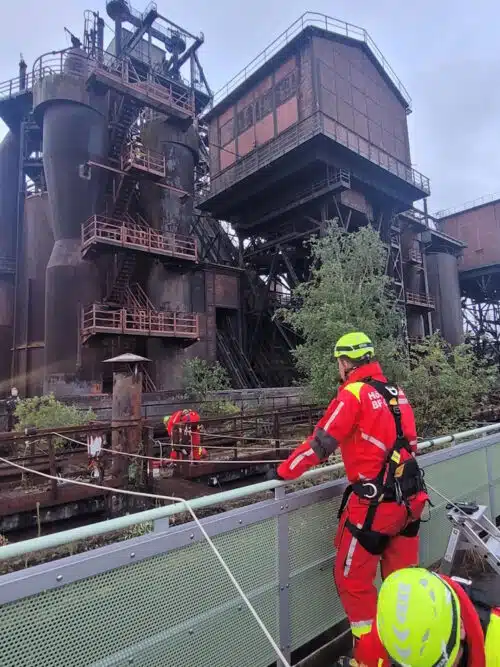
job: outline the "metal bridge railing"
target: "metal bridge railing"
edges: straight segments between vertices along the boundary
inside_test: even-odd
[[[0,83],[0,100],[9,99],[31,90],[33,82],[31,74],[27,72],[25,76],[23,77],[18,76]]]
[[[164,178],[166,177],[166,164],[165,155],[146,148],[139,143],[130,142],[126,146],[121,158],[121,170],[127,172],[134,168]]]
[[[435,301],[433,297],[424,293],[416,293],[406,291],[406,304],[420,306],[431,308],[435,308]]]
[[[138,75],[129,58],[118,58],[107,52],[100,53],[97,58],[91,57],[83,52],[79,53],[71,49],[64,49],[57,52],[51,52],[42,55],[35,61],[29,81],[31,87],[38,81],[49,76],[64,74],[88,78],[92,75],[97,75],[106,83],[113,87],[113,82],[120,83],[128,89],[130,95],[139,94],[148,98],[157,105],[170,112],[174,111],[183,115],[194,117],[195,113],[195,101],[190,87],[170,80],[157,73],[150,72],[149,77],[145,79]],[[4,95],[10,94],[11,87],[15,91],[15,78],[0,85],[0,100],[2,87],[5,91]]]
[[[5,667],[27,664],[55,667],[139,664],[145,667],[207,667],[266,667],[275,661],[273,650],[243,603],[194,521],[172,526],[167,518],[186,511],[182,502],[144,512],[0,547],[0,561],[116,530],[154,521],[152,533],[0,576],[0,624],[7,629],[0,647],[0,663]],[[258,502],[201,519],[203,526],[286,657],[345,618],[333,583],[332,568],[335,557],[332,537],[345,480],[337,479],[287,494],[285,485],[273,481],[191,500],[194,511],[247,497]],[[477,436],[465,443],[421,457],[433,503],[430,521],[421,526],[421,563],[428,566],[439,561],[445,550],[451,527],[446,518],[446,500],[473,499],[489,506],[493,516],[500,514],[500,434],[485,436],[499,430],[499,424],[421,444],[421,449]],[[305,480],[342,470],[339,465],[310,472]],[[275,495],[262,500],[262,493],[273,490]]]
[[[362,28],[316,12],[306,12],[282,33],[268,46],[248,65],[219,90],[215,93],[213,102],[214,106],[219,103],[241,84],[248,79],[250,75],[265,64],[268,60],[285,46],[308,26],[312,26],[365,43],[403,98],[411,111],[412,100],[408,92],[366,30]]]

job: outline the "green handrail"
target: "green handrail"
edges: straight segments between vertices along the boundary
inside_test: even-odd
[[[0,547],[0,561],[21,556],[41,550],[54,548],[67,544],[111,532],[121,530],[142,523],[169,517],[186,511],[186,506],[182,501],[170,505],[124,516],[109,520],[19,542]],[[289,483],[274,480],[254,484],[222,492],[208,496],[203,496],[189,501],[191,508],[195,511],[216,505],[221,503],[228,502],[266,492]],[[423,450],[436,446],[455,443],[460,440],[468,439],[500,430],[500,423],[498,423],[450,435],[436,438],[419,443],[418,449]],[[301,476],[300,481],[307,479],[313,479],[321,475],[343,469],[342,462],[332,465],[314,469]],[[115,490],[110,488],[111,493]]]

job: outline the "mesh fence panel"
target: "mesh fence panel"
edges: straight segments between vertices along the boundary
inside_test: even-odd
[[[465,500],[473,500],[483,504],[489,505],[488,481],[485,450],[481,449],[458,457],[435,464],[426,468],[425,479],[429,484],[452,501]],[[434,505],[431,509],[431,520],[421,525],[420,558],[423,565],[430,565],[437,562],[442,556],[446,548],[451,530],[451,525],[446,516],[446,507],[447,501],[429,488],[429,494]]]
[[[72,667],[138,665],[142,667],[206,667],[213,665],[224,667],[267,665],[273,661],[273,651],[206,543],[197,544],[111,571],[0,607],[0,625],[4,639],[0,648],[0,666],[5,667],[30,667],[45,665],[52,667]],[[277,561],[276,522],[273,518],[217,537],[214,542],[273,636],[278,637]]]
[[[0,607],[0,626],[3,632],[0,656],[1,667],[126,667],[266,667],[275,661],[272,649],[208,546],[201,542],[4,605]],[[343,611],[337,596],[332,575],[334,556],[333,540],[340,497],[292,510],[288,516],[289,613],[292,650],[319,635],[343,618]],[[279,615],[278,540],[277,519],[272,518],[221,534],[213,540],[274,638],[279,642]],[[426,480],[452,500],[472,499],[489,505],[488,481],[485,450],[479,450],[426,467]],[[434,505],[430,522],[423,524],[421,534],[421,561],[426,565],[436,562],[443,554],[451,528],[445,516],[445,500],[431,492]],[[500,502],[500,444],[489,449],[498,506]]]
[[[290,604],[291,640],[292,650],[299,647],[342,620],[344,613],[336,592],[332,574],[334,557],[333,534],[336,524],[336,519],[341,497],[332,500],[318,503],[290,513],[289,518],[289,550],[290,584],[289,598]]]

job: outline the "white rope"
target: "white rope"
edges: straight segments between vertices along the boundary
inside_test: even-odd
[[[240,451],[249,452],[258,452],[269,451],[270,449],[274,449],[277,447],[275,445],[263,446],[239,446],[235,444],[234,446],[228,445],[207,445],[204,441],[199,445],[194,445],[195,447],[200,446],[208,450],[216,450],[229,451],[232,449],[240,449]],[[155,439],[154,442],[158,445],[166,447],[167,446],[181,447],[183,445],[179,443],[175,444],[168,440]],[[192,445],[188,445],[189,447]]]
[[[156,494],[152,494],[103,486],[75,480],[58,477],[45,473],[31,469],[0,457],[0,461],[29,473],[43,477],[47,479],[67,482],[71,484],[103,490],[110,493],[120,493],[126,495],[138,497],[144,497],[156,500],[165,500],[183,503],[216,557],[249,610],[270,643],[277,656],[281,661],[284,667],[292,667],[286,659],[270,633],[229,568],[215,545],[207,533],[194,511],[189,502],[185,499],[173,496],[167,496]]]
[[[258,463],[256,464],[269,463],[282,463],[284,459],[247,460],[239,459],[198,459],[200,460],[193,459],[192,462],[207,464],[230,463],[238,464],[242,463],[247,464]],[[154,461],[160,461],[177,463],[182,462],[191,462],[192,459],[175,459],[167,457],[155,457],[120,451],[101,447],[101,450],[108,453]]]
[[[196,460],[196,463],[203,463],[207,464],[212,463],[237,463],[250,464],[254,463],[258,464],[267,463],[281,463],[283,459],[248,460],[238,459],[209,459],[207,460]],[[172,462],[178,463],[179,461],[186,462],[190,461],[190,459],[179,460],[168,457],[155,457],[119,451],[101,447],[101,451],[121,455],[138,458],[146,460]],[[52,435],[66,439],[72,442],[86,446],[86,443],[80,442],[64,435],[53,432]],[[193,445],[187,445],[187,449]],[[183,445],[175,445],[179,447]],[[196,444],[194,447],[198,447]]]
[[[245,447],[243,451],[247,452],[256,451],[256,452],[263,451],[268,451],[275,448],[274,441],[273,439],[258,439],[269,443],[270,447]],[[52,432],[51,434],[77,444],[87,447],[87,443],[79,441],[63,434]],[[200,444],[199,446],[205,447],[207,449],[231,449],[231,447],[215,446]],[[291,441],[286,441],[280,440],[280,443],[291,442],[289,443],[295,442],[293,443],[303,442],[303,440]],[[216,435],[207,434],[211,437],[217,437]],[[172,443],[168,442],[164,446],[168,446]],[[174,446],[182,447],[180,443]],[[206,435],[205,432],[200,432],[200,434]],[[242,438],[236,437],[232,439],[243,439]],[[246,438],[252,440],[254,438]]]
[[[235,440],[247,440],[251,441],[272,442],[276,442],[277,440],[281,443],[288,443],[293,444],[302,443],[305,438],[299,440],[295,439],[285,439],[269,437],[265,438],[260,437],[236,435],[225,434],[211,433],[203,430],[199,432],[205,436],[213,438],[227,438]]]

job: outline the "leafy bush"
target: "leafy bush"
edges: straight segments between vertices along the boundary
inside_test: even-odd
[[[425,339],[420,345],[415,347],[412,353],[412,369],[405,383],[405,390],[414,409],[419,437],[427,437],[457,432],[473,426],[472,415],[482,401],[486,398],[498,375],[495,369],[487,369],[477,359],[468,345],[452,347],[437,333]]]
[[[184,362],[183,386],[185,394],[188,399],[202,404],[201,409],[205,415],[230,415],[239,412],[239,408],[230,401],[213,399],[209,396],[212,392],[223,391],[230,388],[230,384],[229,377],[225,369],[217,362],[211,362],[196,357]]]
[[[225,390],[230,388],[229,378],[224,368],[217,362],[210,362],[200,358],[196,357],[195,358],[184,361],[183,374],[183,385],[184,391],[188,399],[192,400],[203,401],[207,399],[209,392]]]
[[[337,366],[333,354],[335,344],[340,336],[350,331],[361,330],[371,337],[376,347],[376,354],[388,374],[397,381],[401,380],[407,372],[408,360],[401,336],[402,315],[397,306],[397,299],[390,286],[390,280],[386,274],[387,251],[376,230],[369,226],[348,234],[333,220],[324,237],[310,241],[313,269],[311,279],[294,289],[294,296],[301,307],[280,312],[280,316],[304,339],[304,343],[298,346],[295,352],[298,369],[310,383],[313,396],[318,401],[325,402],[331,399],[336,391],[339,380]]]
[[[67,405],[56,400],[53,394],[24,399],[19,401],[14,414],[18,418],[18,422],[15,426],[15,430],[22,431],[26,428],[31,427],[39,429],[46,429],[67,426],[74,426],[83,425],[96,420],[96,416],[90,409],[85,412],[79,410],[74,406]]]

